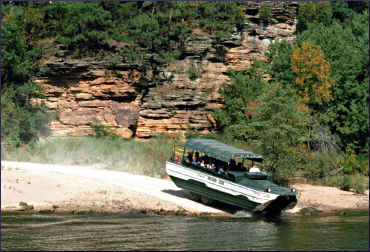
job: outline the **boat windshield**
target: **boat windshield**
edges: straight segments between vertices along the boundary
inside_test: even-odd
[[[186,141],[185,146],[186,149],[191,149],[196,151],[201,152],[209,156],[228,163],[231,159],[241,158],[242,159],[248,159],[253,161],[262,162],[263,160],[263,156],[255,153],[242,150],[225,144],[220,142],[213,139],[190,139]]]

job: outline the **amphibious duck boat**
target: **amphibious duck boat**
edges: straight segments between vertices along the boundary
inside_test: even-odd
[[[278,185],[273,182],[271,176],[264,172],[258,170],[249,172],[244,166],[246,162],[252,163],[250,167],[257,162],[262,162],[264,158],[260,155],[230,146],[212,139],[188,139],[181,151],[175,151],[170,160],[166,162],[166,172],[175,184],[179,187],[191,191],[193,195],[199,196],[203,203],[209,203],[214,200],[237,206],[264,215],[276,215],[280,214],[282,210],[293,208],[297,202],[297,192],[293,189],[286,188]]]

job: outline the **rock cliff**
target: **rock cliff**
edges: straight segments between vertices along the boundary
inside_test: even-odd
[[[115,129],[116,133],[125,138],[135,137],[140,138],[148,138],[163,131],[171,135],[178,134],[183,135],[187,129],[196,129],[204,133],[213,131],[215,122],[210,113],[214,109],[222,106],[222,100],[218,93],[219,85],[229,80],[226,74],[229,69],[240,70],[247,68],[254,58],[263,59],[263,55],[269,44],[274,41],[283,39],[292,40],[294,36],[296,21],[293,16],[298,6],[294,3],[271,3],[268,17],[262,16],[260,3],[254,2],[245,2],[246,23],[242,32],[236,32],[229,38],[220,41],[203,31],[194,29],[186,41],[182,59],[172,62],[161,69],[156,79],[161,84],[154,84],[152,71],[142,72],[137,66],[126,63],[116,64],[112,67],[106,62],[91,58],[74,59],[63,47],[50,47],[46,53],[48,57],[43,59],[42,68],[35,82],[44,87],[44,101],[47,107],[52,111],[58,112],[58,116],[50,125],[52,136],[78,136],[92,134],[90,124],[95,117],[104,124]]]

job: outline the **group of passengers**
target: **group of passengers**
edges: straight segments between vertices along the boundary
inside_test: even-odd
[[[230,162],[226,162],[209,157],[205,155],[201,157],[199,156],[199,152],[195,152],[194,156],[192,152],[188,152],[187,156],[185,158],[185,162],[200,166],[204,168],[207,168],[218,173],[219,174],[223,174],[228,175],[228,171],[230,170],[239,171],[243,171],[245,170],[241,162],[240,161],[237,165],[235,161],[236,160],[231,159]]]

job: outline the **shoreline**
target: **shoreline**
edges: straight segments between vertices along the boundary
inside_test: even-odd
[[[160,179],[117,171],[107,170],[91,166],[74,166],[1,161],[1,213],[20,212],[43,213],[70,213],[74,214],[95,213],[99,214],[118,213],[134,213],[168,215],[212,216],[231,217],[232,213],[222,207],[213,205],[209,206],[193,201],[189,192],[176,187],[169,179]],[[297,205],[292,209],[285,211],[285,213],[297,215],[332,214],[344,215],[346,211],[355,210],[369,210],[369,189],[364,195],[341,190],[337,188],[297,183],[292,185],[299,193]]]

